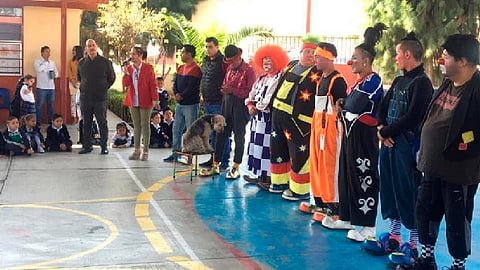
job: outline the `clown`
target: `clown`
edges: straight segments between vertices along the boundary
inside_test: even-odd
[[[273,93],[276,89],[283,70],[288,63],[289,59],[285,51],[280,47],[276,45],[264,45],[256,51],[253,61],[256,66],[264,71],[264,74],[260,76],[254,84],[245,102],[251,117],[251,125],[250,140],[248,148],[248,168],[255,176],[244,175],[245,181],[252,183],[260,183],[270,184],[270,135],[272,126],[270,108],[269,104]]]
[[[309,153],[310,135],[312,116],[315,104],[315,97],[317,85],[320,79],[321,73],[314,65],[314,54],[318,40],[310,38],[310,40],[304,40],[300,54],[300,60],[291,64],[281,78],[272,103],[273,111],[272,116],[271,151],[271,184],[268,188],[269,192],[281,194],[284,199],[295,201],[309,199],[310,181],[308,157]]]
[[[326,215],[338,215],[338,185],[337,181],[338,163],[338,154],[340,150],[341,133],[337,123],[337,112],[335,106],[335,102],[341,98],[345,98],[347,91],[347,84],[344,78],[335,68],[333,62],[337,55],[336,47],[330,43],[322,42],[316,47],[315,56],[316,67],[323,72],[322,77],[318,86],[311,130],[310,151],[310,175],[311,189],[313,194],[315,205],[310,205],[303,201],[299,206],[299,210],[303,212],[312,213],[312,219],[316,221],[321,222]]]

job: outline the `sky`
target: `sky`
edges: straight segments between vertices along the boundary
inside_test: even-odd
[[[198,5],[196,13],[193,18],[193,22],[197,26],[199,30],[206,29],[215,24],[229,32],[234,32],[243,26],[260,25],[273,28],[276,35],[304,35],[306,31],[306,12],[307,0],[204,0]],[[315,35],[338,35],[342,36],[355,35],[361,35],[366,27],[366,16],[362,5],[363,1],[355,0],[311,0],[312,4],[311,13],[310,32]]]

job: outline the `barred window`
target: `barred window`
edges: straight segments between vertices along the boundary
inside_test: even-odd
[[[22,65],[23,60],[22,57],[22,8],[4,8],[0,7],[0,75],[22,75],[23,66]]]

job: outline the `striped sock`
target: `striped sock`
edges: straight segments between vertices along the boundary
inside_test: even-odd
[[[421,247],[421,257],[424,258],[433,258],[434,256],[434,249],[435,249],[434,245],[422,244]]]
[[[412,247],[417,247],[418,243],[418,233],[417,229],[413,229],[409,231],[409,237],[408,241]]]
[[[389,233],[392,235],[399,236],[401,235],[401,222],[400,220],[390,219],[390,229]]]
[[[462,259],[458,259],[454,258],[452,264],[452,269],[459,269],[464,267],[466,262],[466,258]]]

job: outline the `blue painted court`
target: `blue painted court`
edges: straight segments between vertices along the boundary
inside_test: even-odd
[[[347,231],[335,231],[326,229],[320,224],[312,221],[310,215],[304,214],[297,210],[298,203],[283,200],[280,195],[272,194],[260,189],[255,185],[249,184],[242,179],[231,181],[226,181],[223,174],[213,180],[208,178],[198,190],[195,197],[195,210],[208,228],[215,232],[226,242],[239,251],[238,256],[250,257],[275,269],[322,269],[326,270],[341,269],[389,269],[386,265],[387,256],[373,256],[362,251],[359,244],[346,238]],[[472,227],[472,254],[467,261],[467,269],[480,269],[480,203],[477,195]],[[445,224],[442,224],[440,236],[436,248],[436,259],[440,270],[442,266],[450,266],[451,260],[447,250],[445,235]],[[377,234],[388,230],[388,221],[384,221],[378,216],[377,221]],[[405,233],[404,240],[408,237]]]

